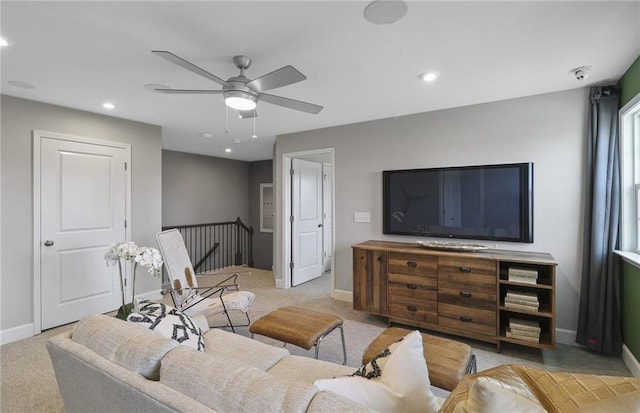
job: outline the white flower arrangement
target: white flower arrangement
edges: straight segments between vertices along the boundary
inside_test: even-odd
[[[132,297],[131,303],[133,303],[135,296],[135,288],[136,270],[138,265],[148,268],[148,273],[158,277],[161,275],[161,268],[163,264],[162,256],[157,249],[149,247],[138,247],[134,242],[128,241],[126,242],[121,242],[111,245],[105,256],[105,261],[107,266],[113,266],[118,265],[120,279],[122,306],[122,311],[125,315],[129,312],[127,308],[128,304],[125,303],[124,290],[124,281],[122,269],[122,262],[133,262]]]

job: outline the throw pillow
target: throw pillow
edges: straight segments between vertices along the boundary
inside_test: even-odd
[[[202,330],[190,317],[174,308],[159,315],[138,313],[133,313],[128,316],[127,321],[133,323],[144,326],[160,334],[165,337],[173,339],[179,343],[193,348],[199,351],[205,351],[205,343]]]
[[[437,412],[440,407],[438,400],[431,391],[427,365],[423,354],[422,337],[419,331],[413,331],[398,342],[393,344],[351,376],[317,380],[313,383],[318,389],[334,392],[377,411],[384,412]]]
[[[173,307],[157,302],[146,299],[140,299],[136,298],[134,302],[134,312],[144,314],[158,316],[164,316],[168,312],[175,309]]]
[[[511,386],[498,380],[486,377],[479,377],[472,385],[469,391],[467,399],[457,404],[453,413],[483,413],[506,412],[531,413],[546,413],[546,411],[541,405],[519,393]]]

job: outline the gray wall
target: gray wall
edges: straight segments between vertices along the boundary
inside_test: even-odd
[[[1,276],[0,332],[13,328],[28,326],[33,323],[33,258],[32,245],[33,231],[32,146],[32,130],[35,129],[131,144],[132,150],[131,172],[132,176],[132,219],[131,226],[132,240],[141,245],[155,246],[155,233],[161,229],[161,133],[160,127],[3,95],[0,102],[2,123],[1,162]],[[136,291],[142,293],[159,289],[160,281],[152,277],[138,277]]]
[[[163,226],[196,224],[233,221],[239,216],[245,224],[249,224],[249,162],[234,160],[172,151],[162,150],[162,222]]]
[[[334,147],[335,151],[335,284],[337,290],[352,291],[352,258],[351,245],[370,239],[400,240],[410,242],[417,239],[412,237],[387,236],[382,234],[382,170],[392,169],[525,162],[534,161],[534,232],[535,242],[531,244],[496,242],[488,243],[504,249],[550,252],[559,263],[557,277],[557,326],[571,336],[576,329],[581,267],[583,178],[588,94],[586,88],[509,100],[285,135],[277,137],[275,154],[276,214],[274,269],[278,280],[283,278],[282,247],[283,230],[281,192],[283,153]],[[353,223],[354,211],[370,212],[371,223]]]
[[[254,244],[253,242],[254,267],[264,269],[271,270],[273,262],[273,233],[260,232],[260,184],[265,183],[273,183],[273,160],[267,160],[265,161],[250,162],[250,196],[249,200],[250,208],[250,223],[254,229]]]

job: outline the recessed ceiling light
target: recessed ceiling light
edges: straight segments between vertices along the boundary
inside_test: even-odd
[[[114,104],[109,102],[104,102],[102,106],[106,109],[107,109],[111,110],[115,108],[115,106]]]
[[[396,22],[403,18],[406,14],[408,9],[407,3],[402,0],[375,0],[368,5],[365,10],[364,13],[365,18],[370,22],[376,24],[388,24]]]
[[[226,147],[225,152],[229,153],[232,152],[231,148],[227,148]]]
[[[201,133],[201,136],[205,138],[210,138],[214,136],[213,133],[208,132],[205,132]]]
[[[8,46],[9,44],[9,43],[5,38],[1,37],[0,38],[0,47]]]
[[[430,71],[432,72],[426,72],[420,75],[420,78],[425,81],[427,82],[431,82],[435,80],[439,77],[439,73],[434,71]]]
[[[35,85],[32,84],[27,82],[19,81],[15,80],[11,80],[7,82],[10,85],[21,88],[28,89],[35,89]]]

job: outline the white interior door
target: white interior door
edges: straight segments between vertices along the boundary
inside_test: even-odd
[[[332,208],[333,202],[332,198],[333,192],[333,166],[328,163],[323,163],[323,248],[324,270],[326,271],[331,268],[331,263],[333,247],[332,242],[332,224],[333,220],[332,213]]]
[[[292,214],[293,218],[292,223],[292,287],[321,276],[323,272],[323,231],[322,224],[323,220],[322,213],[322,164],[293,158],[292,163]]]
[[[117,267],[106,267],[104,257],[109,245],[118,241],[124,241],[126,236],[126,189],[127,181],[126,162],[129,157],[129,148],[67,140],[56,137],[40,136],[40,249],[34,253],[40,254],[41,294],[41,328],[46,329],[77,320],[87,315],[107,312],[118,308],[121,303],[119,277]]]

